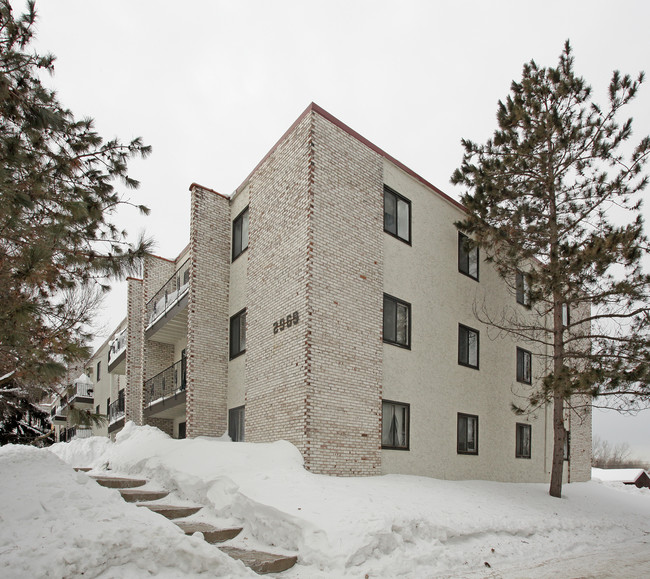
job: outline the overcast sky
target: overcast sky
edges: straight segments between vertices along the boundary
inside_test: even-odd
[[[187,242],[189,233],[189,185],[194,181],[229,196],[311,101],[316,103],[456,199],[463,192],[449,184],[449,177],[462,159],[461,137],[483,142],[494,132],[496,103],[507,96],[511,80],[520,78],[523,63],[533,59],[542,66],[555,66],[565,40],[569,38],[574,50],[576,71],[587,79],[597,96],[603,95],[614,68],[633,74],[650,69],[650,1],[634,1],[406,1],[362,0],[292,1],[40,0],[37,48],[57,55],[56,72],[52,82],[64,104],[79,117],[91,116],[104,138],[141,136],[154,150],[148,161],[133,163],[131,174],[142,182],[132,199],[152,208],[148,219],[129,211],[119,214],[120,227],[126,226],[134,237],[142,230],[156,239],[156,253],[173,259]],[[613,442],[628,441],[637,455],[650,459],[650,411],[632,419],[594,410],[594,433]],[[636,137],[650,133],[650,82],[628,112],[634,117]],[[125,315],[125,288],[120,284],[106,301],[105,322],[109,330]],[[12,0],[15,10],[21,11],[25,2]]]

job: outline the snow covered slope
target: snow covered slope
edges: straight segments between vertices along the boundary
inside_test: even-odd
[[[421,477],[393,475],[369,478],[336,478],[310,474],[303,469],[301,455],[290,443],[252,444],[205,438],[174,441],[155,428],[127,425],[114,444],[98,438],[54,445],[51,451],[72,466],[110,467],[115,473],[148,477],[182,498],[208,505],[215,520],[240,523],[245,528],[234,544],[252,547],[264,545],[299,554],[298,565],[281,576],[306,578],[367,577],[542,577],[573,576],[598,571],[598,577],[616,577],[621,570],[641,576],[650,568],[650,493],[647,489],[617,488],[595,482],[565,485],[563,499],[550,498],[546,485],[437,480]],[[64,469],[56,458],[34,460],[49,453],[16,447],[0,450],[0,467],[3,502],[9,473],[18,469],[22,480],[32,468],[56,487],[47,491],[17,481],[24,488],[10,492],[7,501],[18,520],[26,521],[40,501],[48,507],[55,498],[68,505],[64,528],[84,528],[92,521],[104,521],[112,512],[123,524],[117,492],[109,507],[100,505],[110,491],[78,482],[87,477]],[[193,576],[173,574],[180,568],[166,552],[169,543],[154,524],[151,513],[141,513],[147,522],[134,520],[122,539],[117,522],[103,538],[97,531],[78,533],[74,541],[61,538],[50,544],[50,532],[39,538],[33,529],[30,540],[40,545],[37,551],[22,556],[37,577],[39,557],[66,570],[68,554],[78,549],[82,553],[68,564],[83,568],[79,559],[91,558],[104,571],[123,549],[126,568],[157,564],[154,576]],[[10,517],[3,522],[0,537],[0,564],[10,561],[17,566],[24,543],[17,533],[6,530],[14,525]],[[208,560],[208,553],[189,542],[182,567],[198,574]],[[221,558],[213,555],[217,563],[203,577],[236,576]],[[129,556],[134,541],[150,550],[142,562]],[[41,528],[55,525],[56,518],[38,510]],[[625,545],[626,563],[619,558],[621,545]],[[62,486],[53,481],[60,476],[68,482]],[[85,576],[110,577],[100,573]]]

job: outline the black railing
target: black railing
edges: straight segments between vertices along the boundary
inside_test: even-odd
[[[157,401],[166,399],[179,393],[185,390],[186,386],[186,364],[184,358],[164,370],[144,383],[144,402],[147,407]]]
[[[124,417],[125,413],[125,407],[124,390],[120,390],[118,395],[118,399],[111,403],[108,408],[108,413],[109,425],[114,423]]]
[[[145,321],[146,327],[150,326],[185,294],[189,287],[189,258],[180,266],[172,276],[152,298],[146,303],[146,316]]]

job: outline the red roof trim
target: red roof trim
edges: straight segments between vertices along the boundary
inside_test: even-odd
[[[309,113],[315,112],[381,156],[385,158],[402,170],[439,195],[444,199],[464,211],[468,211],[462,204],[448,195],[415,172],[345,124],[318,105],[312,102],[255,167],[238,188],[236,189],[235,194],[237,194],[250,178],[278,147],[282,142]]]
[[[189,190],[191,191],[195,188],[199,188],[205,191],[213,193],[225,199],[229,200],[231,199],[227,196],[222,194],[210,188],[201,185],[197,183],[194,182],[190,185]]]

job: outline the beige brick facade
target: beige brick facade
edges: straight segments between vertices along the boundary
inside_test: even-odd
[[[175,261],[150,256],[145,262],[143,280],[129,280],[126,417],[142,424],[143,382],[182,358],[187,368],[186,390],[160,409],[147,409],[147,421],[174,436],[220,435],[227,431],[229,410],[244,405],[246,442],[289,441],[301,451],[307,468],[317,473],[351,476],[391,473],[418,474],[452,479],[477,478],[531,482],[549,480],[552,433],[549,407],[520,418],[509,407],[525,389],[516,382],[513,370],[518,342],[500,337],[494,339],[474,315],[477,302],[498,307],[518,307],[493,268],[481,261],[480,281],[458,274],[456,220],[463,217],[460,205],[317,106],[312,104],[230,198],[195,184],[191,187],[190,244]],[[567,427],[571,432],[571,455],[565,477],[571,481],[588,480],[591,454],[591,410],[567,413]],[[383,294],[397,297],[410,305],[412,342],[404,348],[383,342]],[[410,445],[407,450],[382,448],[382,399],[409,406]],[[384,184],[410,201],[411,237],[407,242],[384,233]],[[145,317],[145,306],[173,275],[189,288],[154,325]],[[462,367],[457,358],[459,324],[478,329],[481,339],[481,368]],[[457,452],[457,418],[460,412],[479,417],[480,451],[471,457]],[[246,310],[246,350],[230,360],[229,340],[231,316]],[[233,221],[248,207],[249,222],[248,247],[232,261]],[[515,432],[519,422],[531,426],[532,457],[515,457]],[[542,373],[543,352],[533,352],[532,371]],[[189,258],[189,277],[179,274]]]

